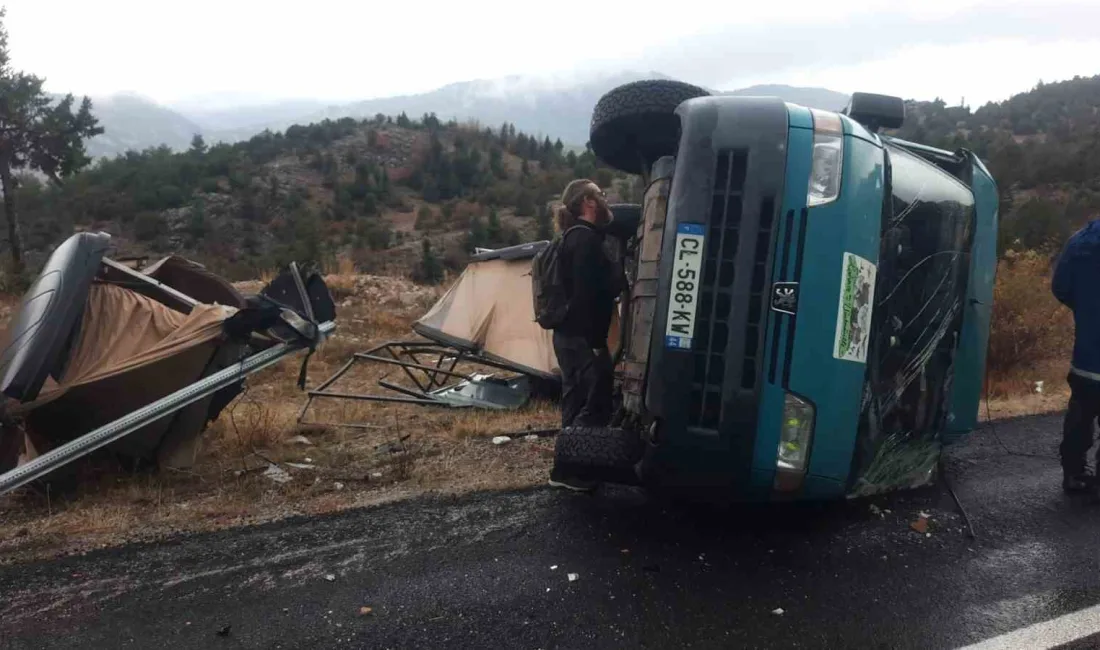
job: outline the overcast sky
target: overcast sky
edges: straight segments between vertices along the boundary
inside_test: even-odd
[[[706,2],[689,0],[656,3],[646,11],[644,1],[599,0],[526,3],[485,0],[438,1],[350,0],[191,0],[166,3],[153,0],[6,0],[10,47],[15,67],[46,77],[49,90],[103,95],[119,91],[136,92],[165,103],[206,96],[235,101],[301,98],[341,101],[426,91],[450,82],[517,74],[556,75],[629,69],[653,70],[724,91],[760,82],[821,86],[844,92],[863,90],[927,99],[939,96],[953,103],[964,97],[973,106],[1031,88],[1037,82],[1100,74],[1100,3],[1095,0],[926,0],[891,3],[887,0]]]

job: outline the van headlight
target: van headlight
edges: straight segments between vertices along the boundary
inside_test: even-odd
[[[815,410],[813,404],[789,393],[785,397],[782,425],[777,458],[777,470],[782,472],[803,474],[806,469],[814,430]]]
[[[812,207],[829,203],[836,200],[840,192],[843,162],[843,131],[840,118],[836,113],[811,109],[814,127],[814,137],[812,155],[812,163],[807,194],[807,206]]]

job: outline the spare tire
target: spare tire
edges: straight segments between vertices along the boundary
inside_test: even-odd
[[[605,228],[605,234],[625,241],[636,234],[638,226],[641,221],[642,208],[641,204],[619,203],[609,204],[614,218]]]
[[[676,154],[678,148],[679,121],[674,111],[685,100],[712,94],[703,88],[675,80],[641,80],[616,87],[602,96],[595,105],[590,128],[590,145],[596,156],[606,164],[625,173],[642,174],[661,156]]]
[[[638,481],[634,468],[644,452],[644,443],[637,431],[613,427],[587,427],[580,426],[562,428],[555,441],[555,465],[567,467],[583,476],[596,479],[630,484]]]

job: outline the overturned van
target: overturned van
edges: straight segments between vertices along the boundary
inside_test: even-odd
[[[932,479],[942,446],[958,440],[975,428],[983,379],[995,269],[998,204],[996,185],[981,161],[969,151],[946,151],[885,136],[878,131],[901,126],[905,104],[898,98],[856,93],[843,113],[810,109],[769,97],[714,96],[695,86],[663,80],[636,82],[611,90],[595,107],[591,130],[592,149],[608,165],[642,175],[647,185],[640,222],[628,250],[630,289],[623,297],[624,353],[619,369],[622,406],[613,429],[596,437],[607,447],[594,454],[583,430],[563,430],[556,453],[614,479],[698,491],[744,500],[830,499],[921,485]]]

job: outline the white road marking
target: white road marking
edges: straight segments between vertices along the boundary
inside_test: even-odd
[[[1038,623],[959,649],[960,650],[1014,650],[1018,649],[1039,650],[1053,648],[1100,632],[1100,604],[1073,612],[1051,620]]]

